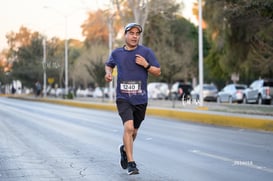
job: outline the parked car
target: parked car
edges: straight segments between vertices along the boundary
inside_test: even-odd
[[[217,99],[217,95],[218,91],[217,87],[213,84],[203,84],[203,100],[206,101],[216,101]],[[193,100],[199,100],[200,94],[199,96],[200,92],[200,85],[197,85],[190,93],[192,101]]]
[[[187,83],[179,82],[177,82],[172,85],[170,93],[170,97],[171,99],[175,99],[182,100],[183,97],[185,101],[186,100],[190,99],[190,93],[193,89],[192,85]]]
[[[260,79],[252,82],[250,86],[244,91],[244,95],[243,102],[246,103],[250,103],[267,104],[271,104],[273,99],[273,79]]]
[[[152,83],[148,83],[147,88],[148,94],[148,98],[151,99],[168,99],[169,92],[169,88],[167,83],[159,82],[150,82]]]
[[[81,88],[77,89],[76,94],[77,97],[93,97],[93,90],[89,88],[85,89],[79,89]]]
[[[103,98],[103,97],[105,98],[109,98],[112,93],[113,98],[114,96],[115,98],[115,90],[114,88],[110,91],[109,87],[97,87],[93,90],[93,94],[92,94],[94,98]]]
[[[247,85],[243,84],[228,84],[219,92],[218,93],[217,98],[217,102],[220,103],[224,102],[233,103],[233,102],[242,103],[243,101],[244,91],[247,87]]]
[[[49,91],[49,95],[51,96],[60,97],[58,96],[63,96],[65,93],[65,89],[63,88],[58,88],[54,89],[56,88],[51,88]]]
[[[93,97],[96,98],[101,98],[105,95],[104,92],[105,88],[100,87],[96,87],[93,91]]]

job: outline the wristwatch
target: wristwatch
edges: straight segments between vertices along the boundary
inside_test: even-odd
[[[151,66],[149,63],[148,66],[144,69],[148,70]]]

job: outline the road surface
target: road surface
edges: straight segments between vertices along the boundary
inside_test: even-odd
[[[121,142],[122,132],[121,120],[116,112],[111,112],[77,108],[38,102],[10,99],[1,97],[0,105],[0,181],[7,181],[137,181],[234,181],[238,180],[257,181],[271,181],[273,177],[273,133],[212,126],[176,121],[164,118],[147,116],[142,126],[135,144],[135,159],[140,170],[140,175],[127,176],[126,170],[120,169],[118,146]]]

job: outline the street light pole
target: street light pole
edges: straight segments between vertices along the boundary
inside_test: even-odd
[[[56,9],[52,7],[44,6],[45,9],[51,8],[53,9],[59,14],[63,16],[64,16],[65,19],[65,42],[64,44],[65,48],[65,52],[64,54],[65,58],[64,62],[65,60],[64,64],[65,62],[65,84],[64,82],[65,86],[65,94],[67,97],[68,91],[68,45],[67,30],[67,17],[68,17],[65,13],[65,16],[64,14],[60,12]]]
[[[67,32],[67,16],[65,16],[65,95],[69,94],[68,93],[68,47]]]
[[[47,94],[46,89],[47,84],[46,81],[47,77],[46,79],[46,67],[47,69],[46,64],[46,40],[44,37],[43,42],[43,93],[45,98]]]
[[[203,40],[202,23],[202,0],[199,0],[198,4],[199,4],[198,10],[199,14],[199,34],[198,38],[199,46],[199,81],[200,91],[199,93],[200,97],[199,95],[200,106],[203,107]]]
[[[113,18],[115,17],[115,13],[113,11],[113,4],[114,3],[110,2],[110,8],[108,10],[108,23],[109,39],[109,57],[110,57],[112,52],[113,46]],[[113,101],[114,97],[113,92],[113,82],[115,79],[115,75],[114,78],[109,84],[109,95],[110,101]],[[114,87],[116,85],[115,83]]]

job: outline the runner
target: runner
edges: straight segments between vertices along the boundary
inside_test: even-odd
[[[108,82],[112,81],[112,76],[113,68],[117,66],[118,75],[117,78],[116,103],[119,114],[122,120],[124,129],[123,136],[123,144],[119,147],[121,156],[120,164],[123,169],[127,169],[129,175],[138,174],[139,171],[133,157],[133,143],[136,138],[138,130],[145,117],[146,109],[148,100],[147,91],[147,83],[148,73],[149,73],[155,76],[160,76],[161,72],[160,66],[152,50],[149,48],[139,44],[140,36],[142,32],[142,26],[136,23],[131,23],[124,27],[125,46],[115,49],[111,54],[108,60],[105,64],[105,80]]]

